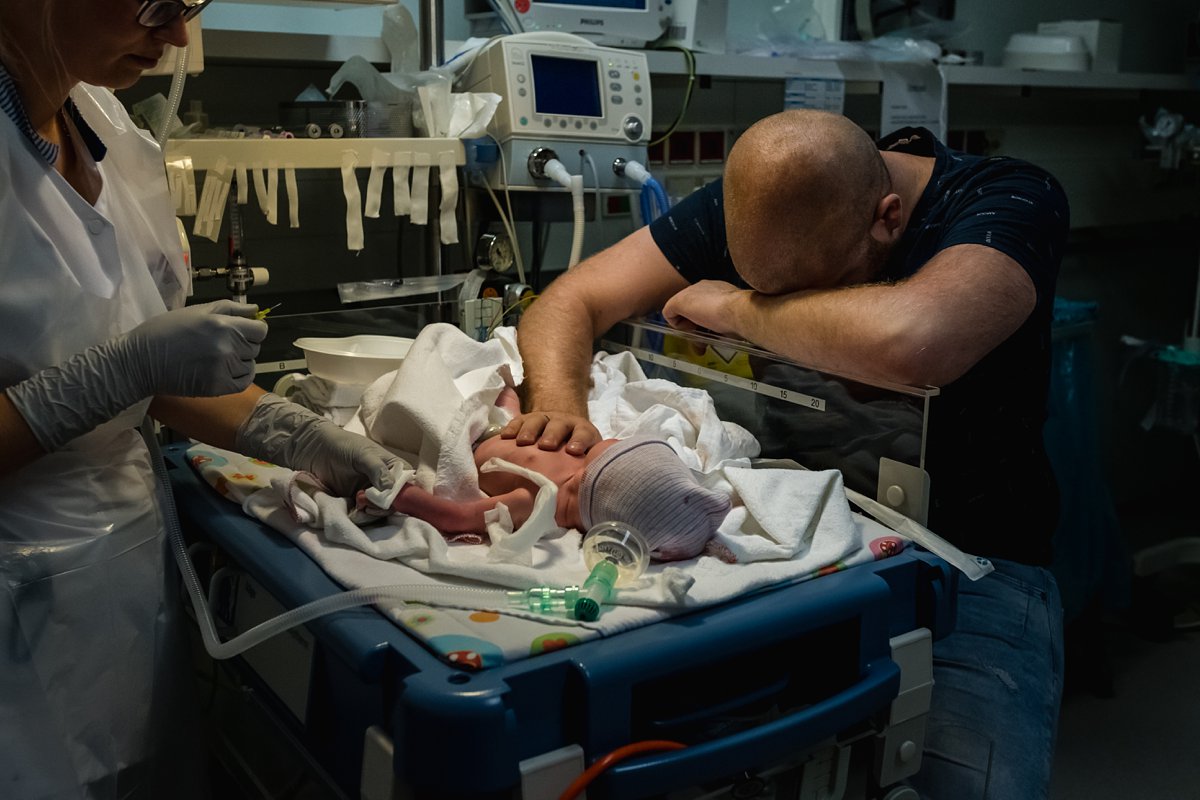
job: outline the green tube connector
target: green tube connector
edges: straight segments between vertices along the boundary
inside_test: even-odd
[[[566,614],[575,607],[579,596],[579,586],[569,586],[562,589],[558,589],[546,586],[541,586],[522,591],[515,590],[506,592],[508,599],[509,606],[543,614]]]
[[[588,577],[579,591],[579,595],[574,604],[574,617],[582,621],[594,621],[598,619],[601,607],[610,597],[619,573],[617,565],[610,560],[603,560],[596,563]]]

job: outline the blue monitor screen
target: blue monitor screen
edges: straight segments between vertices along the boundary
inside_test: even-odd
[[[596,60],[553,57],[535,54],[530,54],[535,94],[535,111],[540,114],[598,117],[602,116],[600,89]]]
[[[622,9],[645,10],[647,6],[647,0],[537,0],[537,4],[548,5],[564,5],[577,6],[585,8],[607,8]]]

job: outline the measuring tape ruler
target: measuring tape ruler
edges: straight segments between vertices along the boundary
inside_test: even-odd
[[[304,370],[307,365],[306,359],[300,359],[264,362],[255,362],[256,374],[264,374],[278,372],[287,372]]]

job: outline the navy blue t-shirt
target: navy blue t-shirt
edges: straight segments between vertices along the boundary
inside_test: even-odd
[[[1034,165],[1012,158],[974,156],[948,149],[924,128],[903,128],[877,143],[880,148],[935,158],[932,176],[879,280],[892,282],[912,275],[940,251],[958,244],[984,244],[1010,256],[1027,271],[1037,291],[1036,309],[1016,332],[931,400],[925,466],[931,477],[930,528],[960,547],[974,554],[1038,564],[1050,562],[1051,538],[1058,519],[1058,493],[1042,441],[1050,371],[1050,338],[1054,288],[1070,221],[1066,196],[1054,177]],[[734,268],[726,244],[721,179],[692,193],[649,227],[652,237],[668,261],[690,282],[711,278],[746,286]]]

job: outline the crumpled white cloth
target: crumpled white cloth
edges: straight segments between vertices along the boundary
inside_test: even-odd
[[[643,433],[665,438],[705,486],[729,493],[735,505],[717,536],[739,558],[733,565],[708,556],[670,564],[653,564],[636,584],[619,589],[616,607],[588,626],[613,632],[653,621],[670,609],[708,605],[783,581],[803,578],[833,564],[870,559],[865,542],[890,531],[850,512],[838,471],[751,470],[750,459],[758,454],[758,444],[748,430],[720,420],[706,391],[646,377],[633,355],[597,353],[592,363],[589,415],[604,437],[621,438]],[[365,434],[406,459],[397,472],[398,484],[410,480],[439,495],[466,500],[480,496],[471,446],[491,422],[505,422],[507,414],[493,405],[501,390],[523,378],[513,329],[503,327],[491,341],[479,344],[450,325],[435,324],[423,329],[399,370],[383,376],[367,389],[357,416],[347,428]],[[292,536],[332,576],[350,588],[404,582],[408,570],[511,588],[581,584],[587,575],[580,548],[582,533],[553,526],[552,494],[548,519],[514,532],[503,508],[493,514],[492,546],[449,544],[431,524],[395,513],[382,523],[361,527],[351,521],[341,498],[291,498],[286,503],[311,509],[302,536],[290,519],[281,527],[279,511],[293,482],[281,477],[245,501],[246,511]]]

